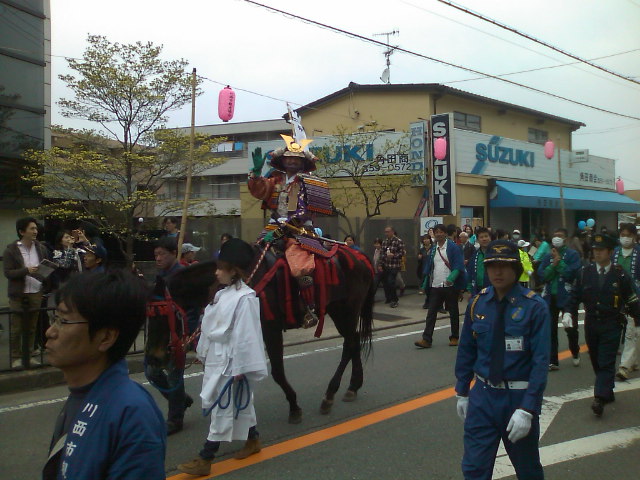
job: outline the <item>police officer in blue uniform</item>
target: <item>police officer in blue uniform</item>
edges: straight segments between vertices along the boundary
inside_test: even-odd
[[[617,243],[615,238],[605,234],[598,234],[592,238],[592,251],[595,262],[583,268],[581,273],[577,278],[572,293],[570,309],[576,309],[579,303],[583,303],[585,311],[585,335],[591,362],[596,376],[594,388],[594,398],[591,408],[596,417],[602,416],[606,404],[614,401],[614,381],[616,357],[623,326],[626,321],[624,310],[633,317],[637,325],[640,318],[640,305],[630,275],[619,265],[612,265],[611,255]]]
[[[544,300],[517,282],[523,270],[517,246],[507,240],[497,240],[490,243],[484,262],[491,284],[471,300],[466,312],[455,367],[458,415],[464,420],[464,450],[462,469],[465,479],[491,479],[497,450],[502,439],[519,479],[537,480],[545,478],[539,456],[539,418],[544,391],[547,380],[550,350],[550,327],[549,310]],[[474,376],[476,380],[474,386],[469,389]]]

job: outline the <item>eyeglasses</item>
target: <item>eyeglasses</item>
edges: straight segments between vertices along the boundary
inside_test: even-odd
[[[49,325],[52,326],[56,325],[56,328],[60,328],[62,325],[85,324],[90,323],[87,321],[82,321],[72,322],[65,319],[56,313],[55,313],[52,318],[49,319]]]

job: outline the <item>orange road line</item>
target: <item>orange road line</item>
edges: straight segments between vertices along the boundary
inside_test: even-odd
[[[263,448],[260,452],[242,460],[230,459],[212,464],[212,472],[208,475],[199,477],[187,474],[178,474],[167,478],[166,480],[202,480],[215,477],[271,459],[304,448],[347,434],[366,427],[410,412],[429,405],[454,397],[456,392],[452,386],[445,389],[365,415],[330,427]],[[571,357],[571,352],[567,350],[559,353],[559,359],[562,360]],[[586,345],[582,345],[581,351],[587,351]]]

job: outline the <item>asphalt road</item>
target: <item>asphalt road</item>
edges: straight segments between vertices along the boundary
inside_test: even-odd
[[[290,381],[298,393],[304,416],[301,425],[286,424],[288,409],[283,394],[271,379],[267,379],[256,392],[256,408],[264,451],[243,461],[232,460],[233,453],[242,447],[242,442],[223,444],[212,470],[213,474],[226,472],[222,478],[296,479],[300,478],[373,479],[459,479],[462,450],[462,424],[455,414],[455,402],[451,390],[456,349],[447,346],[448,327],[440,320],[432,350],[420,350],[412,346],[421,329],[419,325],[407,325],[380,331],[376,334],[373,354],[365,366],[365,384],[354,403],[337,400],[330,415],[321,415],[318,410],[322,395],[339,359],[339,339],[324,340],[288,347],[286,365]],[[621,385],[615,403],[606,407],[605,415],[600,419],[594,417],[589,409],[593,376],[586,352],[581,367],[573,367],[569,359],[562,361],[560,371],[551,373],[546,393],[541,449],[547,479],[591,479],[609,476],[618,480],[637,479],[640,463],[640,378]],[[16,480],[37,478],[45,460],[54,421],[66,395],[65,386],[0,396],[0,464],[3,478]],[[195,457],[206,436],[209,422],[193,406],[187,413],[184,430],[169,438],[166,461],[167,478],[196,478],[176,475],[175,465]],[[197,398],[202,378],[193,366],[186,381],[187,392]],[[493,478],[515,478],[502,456]],[[153,392],[162,410],[166,411],[166,401]],[[348,380],[345,376],[339,396],[346,390]],[[566,349],[564,334],[560,331],[561,347]],[[134,375],[135,380],[144,381],[141,375]]]

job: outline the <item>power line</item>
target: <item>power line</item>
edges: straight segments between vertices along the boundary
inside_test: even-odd
[[[527,47],[516,42],[504,38],[468,24],[433,11],[405,0],[399,0],[403,3],[414,8],[470,29],[517,47],[558,62],[557,58],[535,49]],[[578,61],[559,65],[557,66],[570,66],[582,72],[614,83],[618,85],[629,86],[615,79],[584,68],[580,68],[576,65],[583,63]],[[604,58],[608,58],[608,56],[593,58],[588,60],[592,61]],[[515,73],[528,73],[539,69],[533,69]],[[468,80],[461,80],[460,82],[475,80],[475,78]],[[499,76],[512,75],[510,74],[504,74]],[[556,67],[544,67],[540,69]],[[444,82],[447,83],[454,83],[452,82]]]
[[[291,13],[251,0],[243,0],[243,1],[268,10],[297,20],[351,37],[365,42],[389,48],[395,48],[395,50],[420,58],[429,60],[489,78],[490,78],[555,98],[588,108],[620,117],[629,118],[635,120],[640,120],[640,117],[620,113],[591,105],[556,94],[497,76],[459,65],[412,51],[398,46],[393,46],[381,41],[332,26]]]
[[[15,48],[11,47],[1,46],[0,48],[4,50],[12,51],[17,53],[28,54],[43,55],[46,57],[51,57],[67,59],[71,59],[81,61],[85,60],[82,58],[74,57],[62,55],[52,54],[34,51]]]
[[[553,50],[557,52],[586,64],[590,66],[630,82],[640,85],[640,81],[634,80],[633,78],[623,75],[591,62],[567,51],[531,36],[514,28],[478,13],[456,4],[448,0],[436,0],[439,2],[449,6],[487,22],[509,31]]]
[[[280,102],[287,103],[291,105],[303,106],[305,104],[298,102],[294,101],[275,97],[261,93],[242,88],[232,85],[235,90],[242,91],[254,95],[266,98]],[[222,82],[215,80],[200,75],[196,75],[201,79],[208,81],[215,84],[224,86],[231,85],[227,82]],[[347,118],[352,119],[347,115],[335,113],[330,113],[334,116],[337,116],[343,118]],[[321,109],[314,107],[309,107],[310,110],[320,111]],[[191,75],[190,71],[188,75]]]
[[[234,87],[236,90],[241,91],[273,100],[302,106],[303,104],[296,102],[275,97],[245,89],[235,86]],[[219,85],[226,86],[230,84],[228,83],[222,82],[215,80],[199,75],[197,77]]]
[[[635,128],[640,128],[640,125],[636,123],[632,124],[629,124],[618,127],[609,128],[603,129],[587,132],[576,132],[572,135],[586,135],[599,134],[606,133],[614,131],[618,132],[618,131],[630,129]]]
[[[501,77],[506,76],[527,73],[549,69],[561,68],[562,67],[574,65],[581,63],[582,62],[571,62],[563,64],[541,67],[513,72],[502,74],[496,75]],[[609,58],[639,51],[640,51],[640,48],[625,51],[603,56],[596,57],[589,60],[596,60]],[[458,83],[470,81],[474,81],[479,79],[483,79],[485,77],[476,77],[472,78],[445,82],[442,83]],[[616,81],[612,79],[608,79],[608,80]],[[597,75],[601,78],[605,78],[603,77]]]

